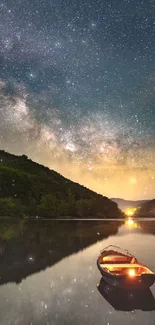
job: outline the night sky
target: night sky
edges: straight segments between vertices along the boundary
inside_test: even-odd
[[[112,1],[104,0],[0,0],[0,148],[15,154],[26,154],[33,160],[54,169],[66,177],[109,197],[119,197],[131,199],[155,198],[155,0],[116,0]]]

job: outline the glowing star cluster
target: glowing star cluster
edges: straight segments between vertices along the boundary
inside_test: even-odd
[[[155,3],[140,1],[116,1],[105,6],[104,1],[75,1],[69,4],[66,0],[62,3],[58,0],[53,2],[44,0],[40,2],[36,0],[20,1],[15,0],[12,4],[4,1],[0,6],[0,148],[18,154],[26,154],[32,159],[53,168],[65,176],[109,197],[116,196],[133,199],[154,197],[155,175],[155,111],[154,107],[155,93],[155,77],[153,72],[155,56],[155,46],[154,39],[155,35],[154,15]]]

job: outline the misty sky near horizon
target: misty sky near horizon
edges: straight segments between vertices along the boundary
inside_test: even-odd
[[[15,154],[26,154],[33,160],[59,172],[66,177],[102,194],[111,197],[120,197],[130,199],[146,199],[155,197],[155,63],[155,2],[151,0],[146,1],[138,0],[117,0],[113,1],[103,0],[52,0],[17,0],[11,1],[0,0],[0,148]]]

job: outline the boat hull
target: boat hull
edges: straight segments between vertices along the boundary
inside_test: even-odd
[[[100,264],[97,260],[97,265],[104,280],[107,284],[116,288],[129,289],[134,290],[141,289],[143,290],[150,287],[154,284],[155,280],[155,275],[153,274],[141,274],[143,275],[132,277],[134,278],[129,278],[129,277],[124,275],[120,276],[113,275],[109,274],[103,270],[100,266]]]

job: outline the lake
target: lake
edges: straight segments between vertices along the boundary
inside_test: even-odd
[[[15,221],[6,220],[0,219],[0,226],[0,324],[4,325],[71,325],[82,324],[95,325],[99,324],[106,325],[126,325],[130,324],[141,325],[155,325],[155,285],[153,285],[143,298],[140,294],[139,298],[132,296],[127,298],[119,294],[107,294],[101,280],[101,275],[96,265],[96,260],[101,249],[109,245],[116,245],[127,249],[150,268],[155,271],[155,221],[147,220],[140,220],[136,222],[112,221],[47,221],[49,220]]]

